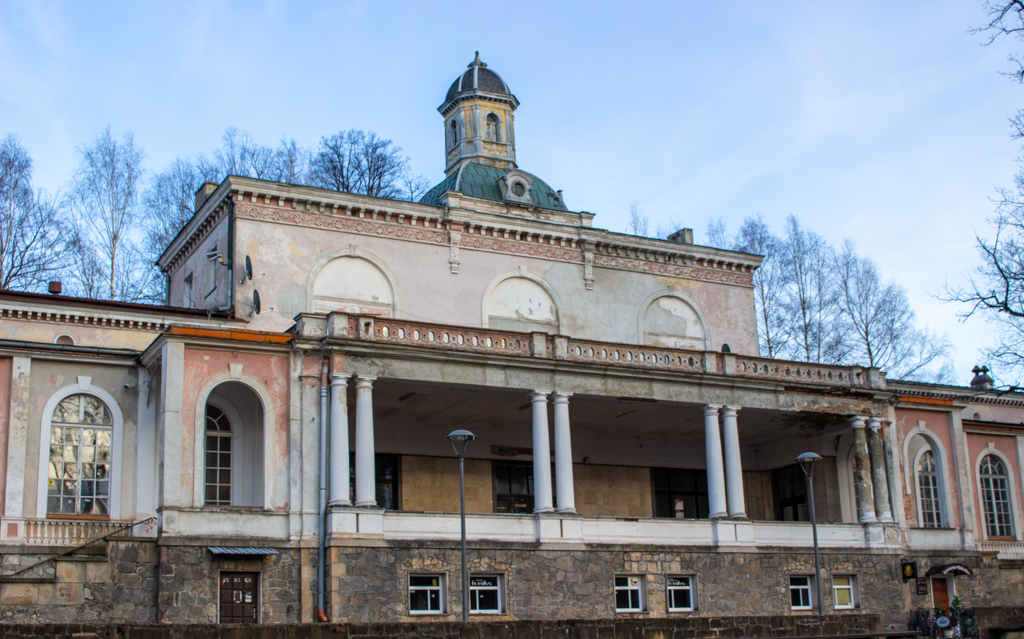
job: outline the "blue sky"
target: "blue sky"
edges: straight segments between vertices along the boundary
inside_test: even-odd
[[[505,79],[521,102],[516,121],[518,164],[563,191],[569,208],[595,212],[597,226],[623,231],[630,202],[636,200],[655,224],[693,227],[699,244],[709,221],[721,216],[733,231],[747,214],[762,213],[777,229],[790,212],[835,243],[847,238],[908,289],[920,323],[948,334],[954,343],[958,381],[966,382],[992,327],[980,320],[958,323],[955,306],[933,298],[945,281],[956,284],[975,263],[974,232],[986,233],[995,187],[1010,185],[1021,147],[1009,139],[1008,117],[1024,104],[1024,89],[999,75],[1012,41],[985,47],[966,30],[984,21],[982,2],[563,3],[285,2],[61,2],[2,0],[0,4],[0,133],[16,132],[34,156],[37,185],[57,190],[77,165],[76,149],[109,124],[116,131],[131,129],[147,153],[147,168],[157,171],[176,157],[212,151],[229,125],[249,131],[264,144],[276,144],[284,135],[312,147],[321,136],[352,127],[374,131],[402,145],[415,170],[438,182],[443,172],[443,126],[436,107],[475,51]]]

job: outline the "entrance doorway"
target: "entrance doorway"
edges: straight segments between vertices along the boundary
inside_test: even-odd
[[[944,611],[949,609],[951,595],[955,595],[951,584],[952,578],[944,576],[931,578],[931,587],[933,607],[942,609]]]
[[[258,573],[235,573],[221,572],[220,577],[220,623],[233,624],[245,624],[258,623]]]

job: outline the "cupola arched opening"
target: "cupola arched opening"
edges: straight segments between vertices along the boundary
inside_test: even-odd
[[[501,136],[500,131],[501,125],[499,117],[493,113],[489,113],[486,117],[485,135],[486,141],[493,142],[501,142]]]
[[[641,330],[640,343],[655,346],[704,350],[710,350],[710,337],[704,317],[695,303],[677,292],[658,295],[649,301],[641,311]]]

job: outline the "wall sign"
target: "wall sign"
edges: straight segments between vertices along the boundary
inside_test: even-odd
[[[917,578],[917,561],[901,561],[901,569],[902,577],[904,582]]]
[[[916,578],[916,595],[929,595],[928,580],[925,578]]]

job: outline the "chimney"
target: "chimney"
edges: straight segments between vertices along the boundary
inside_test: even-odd
[[[52,295],[62,295],[62,283],[59,281],[50,281],[48,284],[48,292]]]
[[[693,238],[693,230],[689,228],[683,228],[668,236],[668,240],[673,242],[691,245],[694,243]]]
[[[970,387],[981,389],[993,389],[993,379],[987,374],[989,369],[983,366],[981,367],[976,366],[971,370],[975,375],[973,379],[970,382]]]
[[[202,186],[195,192],[195,211],[198,212],[211,194],[215,191],[219,184],[212,182],[204,182]]]

